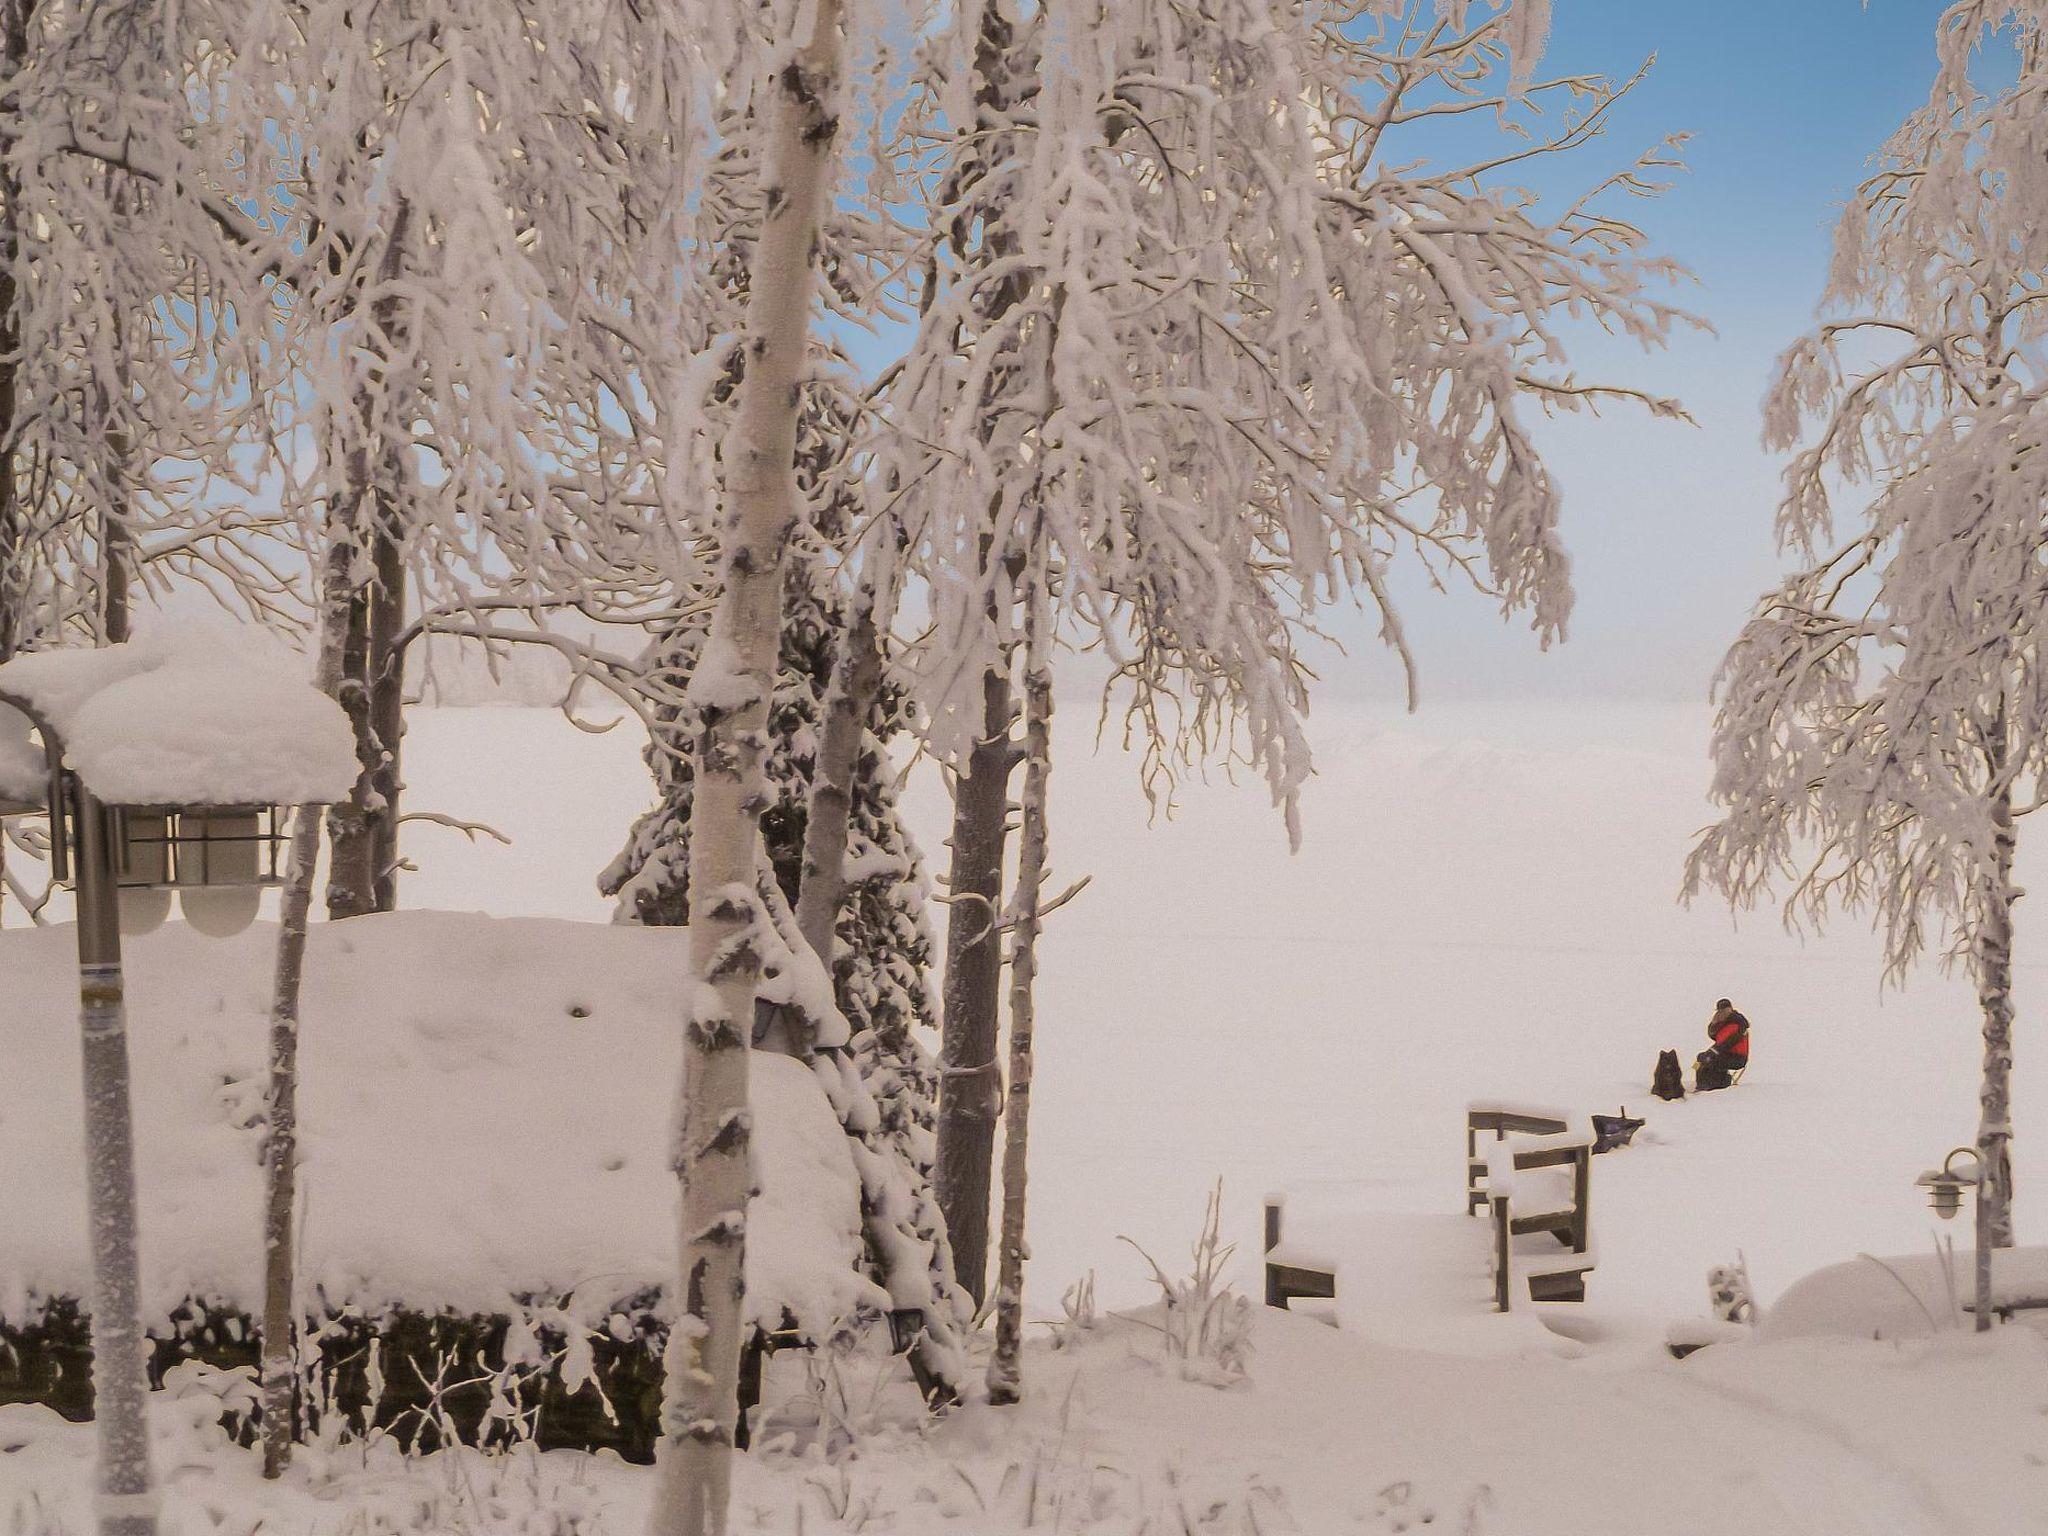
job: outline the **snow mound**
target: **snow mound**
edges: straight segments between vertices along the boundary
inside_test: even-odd
[[[346,795],[358,772],[352,735],[340,708],[306,682],[292,656],[263,642],[201,629],[93,649],[57,649],[26,654],[0,665],[0,694],[18,701],[62,735],[69,765],[104,802],[124,804],[297,804],[335,801]],[[0,751],[0,781],[8,790],[26,758],[15,744]],[[20,712],[9,708],[0,739],[26,741]]]
[[[300,1106],[303,1276],[330,1304],[493,1313],[524,1296],[573,1294],[572,1312],[601,1322],[615,1303],[666,1280],[675,1264],[676,1183],[668,1159],[680,1061],[679,985],[685,972],[685,931],[409,911],[314,927],[305,977]],[[146,1309],[159,1321],[189,1295],[258,1310],[261,1219],[258,1149],[274,927],[217,943],[175,923],[130,945],[129,986]],[[20,1321],[39,1297],[88,1294],[72,931],[56,928],[0,934],[0,959],[10,979],[9,1073],[0,1093],[0,1266],[0,1315]],[[750,1317],[776,1324],[785,1310],[818,1331],[887,1299],[861,1272],[860,1184],[846,1138],[812,1070],[789,1058],[757,1054],[751,1061],[757,1196],[751,1207],[746,1265]]]
[[[1763,1314],[1758,1331],[1766,1339],[1836,1336],[1893,1340],[1974,1327],[1974,1255],[1959,1246],[1951,1260],[1932,1253],[1879,1258],[1868,1255],[1822,1268],[1796,1281]],[[1992,1301],[1995,1309],[2017,1308],[2022,1316],[2048,1305],[2048,1246],[1996,1250],[1992,1256]]]

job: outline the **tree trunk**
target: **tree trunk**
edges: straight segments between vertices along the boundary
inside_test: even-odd
[[[16,314],[20,249],[17,221],[20,202],[18,182],[9,158],[0,154],[0,664],[16,655],[26,620],[28,582],[25,520],[21,513],[14,450],[18,401],[18,326]],[[0,89],[13,80],[26,60],[29,0],[0,0]],[[0,839],[0,919],[4,919],[7,894],[5,883],[6,846]]]
[[[378,830],[374,823],[378,775],[385,771],[373,697],[382,682],[376,662],[380,623],[395,637],[401,625],[404,599],[400,545],[404,517],[403,492],[407,477],[406,448],[383,440],[378,418],[390,408],[375,394],[378,386],[367,380],[357,384],[352,405],[358,416],[359,445],[352,457],[348,488],[357,511],[358,562],[367,559],[369,569],[348,572],[351,600],[337,696],[353,730],[360,772],[347,800],[329,809],[330,866],[326,902],[330,920],[377,911]],[[378,264],[377,290],[385,295],[372,304],[372,332],[386,361],[398,352],[399,309],[389,294],[404,265],[411,213],[410,203],[400,199]],[[388,565],[399,566],[395,592],[382,593],[383,577]],[[398,603],[401,617],[396,624],[378,611],[380,603]]]
[[[321,814],[302,810],[294,826],[288,887],[283,894],[272,1010],[265,1143],[265,1314],[262,1369],[265,1476],[276,1477],[288,1460],[295,1415],[293,1230],[296,1144],[296,1066],[300,985],[322,821]],[[377,402],[361,387],[353,401],[362,437],[346,460],[347,512],[333,522],[322,572],[316,684],[343,708],[355,733],[359,763],[366,762],[371,601],[360,567],[365,544],[398,515],[389,481],[397,456],[377,451],[374,428]],[[368,827],[359,815],[366,781],[360,775],[348,801],[328,811],[331,857],[327,904],[330,918],[365,913],[373,882]],[[388,288],[401,266],[411,205],[400,202],[379,265],[379,285]],[[376,331],[388,339],[395,318],[388,301],[378,301]]]
[[[264,1172],[264,1310],[260,1375],[264,1477],[278,1478],[290,1461],[296,1425],[296,1302],[294,1238],[296,1151],[296,1086],[301,984],[323,817],[320,807],[301,807],[294,822],[287,882],[282,891],[270,1026],[262,1164]],[[331,697],[340,693],[342,659],[352,605],[349,587],[354,545],[350,538],[336,537],[325,558],[321,585],[315,686]]]
[[[823,720],[808,802],[796,919],[800,934],[830,974],[833,966],[837,921],[846,891],[846,855],[855,777],[868,723],[881,682],[882,667],[870,593],[862,591],[849,613],[822,708]]]
[[[331,806],[326,819],[329,839],[329,866],[325,901],[328,918],[334,921],[374,911],[374,836],[369,813],[372,777],[379,758],[370,718],[370,638],[371,592],[368,586],[357,586],[348,593],[337,697],[354,735],[359,774],[347,800]]]
[[[99,509],[100,561],[101,566],[100,627],[102,644],[124,644],[132,638],[133,589],[137,555],[132,532],[111,501]],[[110,481],[128,471],[134,450],[129,434],[115,413],[128,405],[129,381],[125,362],[118,366],[116,383],[123,398],[113,402],[101,391],[99,402],[104,428],[104,445]],[[118,220],[128,213],[128,188],[116,184],[112,189],[113,213]]]
[[[399,646],[406,620],[408,586],[403,544],[394,526],[379,527],[371,544],[376,585],[370,598],[368,722],[377,754],[369,776],[371,903],[374,911],[396,911],[399,867],[399,823],[402,782],[401,748],[404,729],[404,656]]]
[[[996,1061],[1002,961],[996,918],[1001,899],[1008,812],[1008,783],[1017,755],[1010,738],[1013,709],[1007,673],[993,668],[984,676],[984,732],[955,783],[950,869],[935,1178],[938,1200],[952,1241],[956,1276],[978,1305],[985,1297],[995,1128],[1001,1097],[1001,1075]]]
[[[127,538],[109,518],[103,524],[105,583],[102,595],[101,625],[104,642],[108,645],[126,643],[132,635],[132,590]]]
[[[0,663],[11,658],[21,646],[27,626],[30,583],[27,520],[22,507],[15,454],[19,405],[19,329],[17,309],[21,300],[18,279],[21,257],[18,223],[20,206],[19,183],[10,157],[0,156]],[[0,86],[12,81],[26,62],[31,5],[28,0],[0,0]]]
[[[762,760],[779,647],[784,556],[799,510],[795,449],[815,278],[814,255],[837,128],[841,15],[837,0],[814,0],[808,37],[795,37],[765,86],[758,125],[764,216],[749,283],[743,375],[725,448],[719,534],[723,587],[689,691],[702,722],[693,758],[694,792],[690,846],[689,972],[684,1023],[682,1100],[672,1158],[681,1186],[679,1253],[651,1528],[656,1536],[725,1536],[743,1329],[745,1221],[751,1183],[747,1059],[760,967],[759,816],[767,795]]]
[[[938,1406],[958,1401],[965,1351],[949,1281],[949,1249],[943,1234],[921,1237],[919,1213],[895,1208],[885,1171],[888,1162],[901,1160],[915,1199],[928,1212],[934,1203],[923,1171],[891,1144],[878,1106],[854,1061],[819,1057],[797,1033],[805,1027],[794,1009],[783,1009],[790,1047],[799,1056],[810,1056],[850,1135],[872,1150],[860,1162],[866,1246],[891,1297],[929,1290],[925,1324],[910,1349],[910,1365],[929,1404]],[[870,591],[858,593],[843,631],[827,691],[807,811],[798,903],[793,916],[799,937],[831,971],[839,913],[846,895],[846,855],[856,773],[884,669]],[[913,1278],[907,1274],[910,1247],[923,1258],[925,1276]]]
[[[1986,881],[1980,925],[1973,944],[1973,964],[1983,1022],[1984,1055],[1980,1096],[1980,1121],[1975,1144],[1981,1172],[1976,1191],[1976,1318],[1979,1331],[1990,1328],[1991,1256],[1995,1249],[2013,1247],[2010,1084],[2014,1011],[2011,994],[2014,892],[2011,877],[2016,840],[2010,790],[2001,786],[1993,806],[1993,869]]]
[[[1022,1291],[1027,1250],[1025,1232],[1029,1109],[1034,1051],[1036,948],[1041,922],[1040,906],[1047,854],[1047,812],[1052,701],[1049,670],[1035,659],[1025,679],[1025,770],[1022,796],[1018,870],[1012,917],[1010,1008],[1009,1077],[1004,1133],[1002,1224],[995,1314],[997,1338],[986,1378],[990,1403],[1015,1403],[1021,1392]]]
[[[955,782],[947,926],[935,1178],[938,1201],[950,1234],[958,1281],[978,1305],[985,1299],[995,1126],[1003,1096],[997,1060],[1002,944],[994,920],[1001,903],[1009,805],[1008,786],[1017,755],[1009,736],[1015,715],[1006,660],[984,675],[984,733]],[[977,131],[994,133],[978,160],[989,165],[1020,151],[1004,131],[1035,85],[1035,68],[1017,57],[1015,6],[1010,0],[983,0],[973,60]],[[982,219],[953,231],[962,262],[1007,262],[1016,257],[1020,236],[1003,209],[984,200]],[[1014,456],[1030,410],[989,398],[980,430],[999,459]],[[1021,273],[1002,280],[993,291],[986,323],[996,327],[1032,295],[1031,281]],[[983,560],[1001,558],[990,535],[984,537]],[[976,236],[987,242],[983,251],[972,248]]]

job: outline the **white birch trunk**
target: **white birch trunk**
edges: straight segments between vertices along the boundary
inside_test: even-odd
[[[703,722],[695,750],[690,862],[690,927],[682,1095],[672,1156],[681,1188],[678,1264],[651,1529],[655,1536],[725,1536],[743,1325],[745,1220],[751,1185],[747,1060],[759,976],[761,911],[755,889],[767,719],[778,655],[785,548],[799,510],[795,447],[814,281],[814,253],[837,126],[841,16],[837,0],[816,0],[809,37],[794,37],[763,88],[761,171],[766,214],[750,278],[744,372],[723,457],[725,477],[720,515],[722,591],[690,690]]]
[[[1993,805],[1993,869],[1983,896],[1983,912],[1973,946],[1973,966],[1980,1002],[1984,1048],[1980,1098],[1980,1121],[1975,1144],[1981,1172],[1976,1191],[1976,1318],[1979,1331],[1990,1328],[1991,1267],[1993,1251],[2013,1246],[2010,1081],[2013,1055],[2012,950],[2012,906],[2016,895],[2011,878],[2016,839],[2010,791],[2001,788]]]
[[[1047,811],[1052,703],[1050,672],[1035,643],[1024,684],[1025,748],[1016,891],[1012,907],[1009,1068],[1002,1168],[1002,1211],[995,1307],[996,1339],[987,1377],[988,1399],[995,1404],[1015,1403],[1021,1394],[1022,1291],[1026,1256],[1026,1207],[1028,1127],[1034,1051],[1036,947],[1041,921],[1040,909],[1047,854]]]
[[[297,1329],[294,1236],[296,1153],[296,1089],[301,980],[325,808],[307,806],[295,817],[286,885],[282,891],[270,1026],[262,1163],[264,1172],[264,1307],[260,1377],[264,1477],[278,1478],[290,1461],[296,1425]],[[315,686],[331,697],[339,694],[350,607],[352,568],[356,550],[352,539],[337,537],[325,557],[321,589]]]

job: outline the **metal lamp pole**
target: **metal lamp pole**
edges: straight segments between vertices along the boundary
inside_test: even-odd
[[[96,1514],[99,1536],[157,1536],[157,1510],[147,1425],[146,1339],[141,1320],[139,1249],[131,1093],[112,817],[95,795],[65,768],[62,738],[30,700],[0,691],[0,702],[23,713],[40,734],[49,768],[48,789],[53,862],[69,855],[76,905],[89,1254],[92,1272],[90,1330],[93,1353],[94,1415],[98,1445]],[[74,830],[73,847],[66,849],[66,807]]]
[[[52,876],[74,886],[79,974],[95,1427],[97,1439],[96,1525],[99,1536],[157,1536],[158,1512],[147,1419],[149,1342],[143,1328],[132,1094],[121,947],[122,807],[107,805],[65,765],[64,743],[36,702],[13,686],[0,686],[0,704],[19,712],[41,737],[47,764],[47,810],[50,817]],[[126,872],[149,890],[172,888],[170,812],[203,811],[198,886],[263,886],[253,850],[276,840],[276,808],[266,835],[258,813],[272,803],[170,807],[137,802],[162,830],[164,867],[140,864]],[[246,923],[256,915],[256,903],[206,906],[202,923],[187,892],[186,917],[203,932]],[[335,717],[327,746],[334,783],[342,783],[349,752],[345,720]],[[211,842],[229,845],[219,868],[209,856]],[[131,824],[125,829],[132,850],[141,830]],[[35,808],[9,801],[16,811]]]
[[[1993,1250],[1989,1238],[1986,1214],[1989,1181],[1986,1176],[1988,1170],[1982,1153],[1974,1146],[1970,1150],[1979,1167],[1973,1195],[1974,1279],[1975,1285],[1975,1332],[1986,1332],[1992,1327],[1992,1277]]]
[[[98,1528],[102,1536],[155,1536],[157,1524],[147,1425],[146,1339],[142,1328],[131,1094],[112,819],[106,807],[74,778],[68,784],[75,828],[75,893],[80,985],[88,1204],[93,1275],[91,1328],[98,1459]]]

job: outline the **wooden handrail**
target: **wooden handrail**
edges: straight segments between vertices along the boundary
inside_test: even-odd
[[[1510,1309],[1513,1245],[1517,1233],[1549,1232],[1574,1256],[1590,1253],[1590,1165],[1593,1138],[1589,1132],[1572,1132],[1569,1120],[1531,1109],[1500,1104],[1467,1109],[1467,1212],[1489,1214],[1495,1265],[1495,1302],[1500,1311]],[[1571,1203],[1568,1212],[1538,1212],[1517,1220],[1512,1209],[1512,1179],[1489,1176],[1489,1163],[1497,1171],[1504,1160],[1509,1172],[1567,1167],[1571,1172]],[[1481,1135],[1489,1130],[1498,1146],[1481,1153]]]
[[[1494,1299],[1497,1312],[1511,1311],[1513,1266],[1511,1222],[1508,1196],[1504,1193],[1494,1193],[1490,1199],[1494,1260]]]
[[[1476,1213],[1487,1203],[1483,1187],[1484,1165],[1479,1152],[1479,1139],[1482,1132],[1492,1132],[1495,1140],[1505,1140],[1511,1133],[1547,1136],[1568,1132],[1570,1120],[1535,1108],[1499,1104],[1468,1106],[1466,1132],[1468,1213]]]

